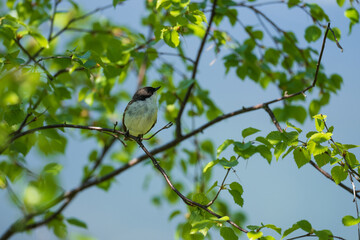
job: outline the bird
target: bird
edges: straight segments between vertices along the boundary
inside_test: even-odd
[[[138,89],[124,110],[122,122],[125,133],[125,140],[129,134],[136,137],[140,139],[153,128],[157,121],[157,115],[158,109],[156,92],[160,87],[153,88],[148,86]]]

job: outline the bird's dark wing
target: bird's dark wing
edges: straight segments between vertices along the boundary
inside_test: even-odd
[[[131,100],[127,105],[124,111],[122,121],[123,128],[126,133],[127,131],[127,129],[125,123],[125,116],[128,108],[133,102],[133,100]]]
[[[151,129],[150,127],[149,130],[145,133],[143,135],[147,134],[155,125],[157,121],[157,120],[156,118],[152,126],[151,125]]]

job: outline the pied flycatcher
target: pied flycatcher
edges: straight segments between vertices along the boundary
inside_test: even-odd
[[[154,126],[157,120],[157,113],[158,109],[156,92],[160,87],[155,88],[151,87],[145,87],[137,90],[132,99],[128,104],[125,109],[123,115],[123,123],[124,131],[128,134],[141,138],[145,134],[149,132]]]

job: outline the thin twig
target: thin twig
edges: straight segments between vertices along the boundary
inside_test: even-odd
[[[278,131],[282,133],[283,131],[283,130],[280,125],[271,109],[267,106],[269,105],[264,105],[263,107],[266,112],[268,113],[277,129],[278,129]]]
[[[204,36],[202,39],[193,68],[191,79],[195,80],[201,55],[203,51],[207,37],[209,34],[212,23],[215,15],[215,11],[217,4],[217,0],[214,0],[211,13],[210,19]],[[184,98],[184,99],[181,104],[178,115],[176,119],[176,136],[177,138],[181,137],[182,134],[181,129],[181,118],[187,102],[195,85],[194,81],[189,87]]]
[[[146,138],[142,138],[141,140],[149,140],[159,133],[161,131],[165,129],[166,129],[170,128],[173,124],[174,123],[170,122],[167,124],[152,135],[150,137]]]
[[[53,13],[51,17],[50,18],[50,28],[49,32],[48,41],[50,41],[52,37],[54,23],[55,17],[57,10],[58,4],[62,1],[60,0],[54,0],[55,3],[54,4]]]
[[[332,137],[333,136],[330,136],[330,140],[335,146],[339,154],[340,155],[341,155],[344,160],[344,161],[346,165],[349,169],[349,171],[355,175],[355,176],[360,177],[360,176],[351,166],[348,162],[346,158],[346,153],[345,153],[342,151],[340,149],[337,144]],[[326,123],[324,117],[322,120],[324,124],[326,130],[329,132],[329,130]],[[323,116],[322,113],[321,116]]]
[[[319,167],[315,162],[311,160],[310,163],[311,165],[327,178],[332,181],[335,182],[331,175],[324,170]],[[351,194],[353,194],[353,190],[342,183],[339,183],[338,186],[339,186]],[[356,196],[359,200],[360,198],[360,194],[359,196],[357,192],[356,195]]]
[[[317,235],[310,233],[309,233],[299,236],[291,238],[286,239],[288,240],[292,240],[308,237],[318,237]],[[328,237],[339,239],[341,240],[345,240],[347,239],[338,236],[334,236],[332,235]]]
[[[87,172],[87,176],[83,181],[83,183],[88,181],[92,176],[92,175],[100,165],[102,162],[107,152],[108,152],[115,142],[116,138],[112,138],[109,142],[110,143],[105,144],[100,155],[100,156],[97,157],[93,166],[90,170],[88,174]]]
[[[14,38],[13,40],[28,57],[31,60],[44,71],[47,76],[49,80],[53,80],[54,78],[50,73],[45,67],[46,66],[41,65],[40,63],[36,62],[36,60],[22,45],[18,39]]]
[[[336,36],[333,30],[333,29],[330,28],[331,31],[335,40],[336,44],[338,47],[339,48],[341,49],[341,52],[343,52],[343,48],[342,47],[338,41]]]
[[[142,143],[138,138],[137,142],[140,147],[141,147],[148,157],[152,160],[153,164],[157,169],[163,176],[170,187],[184,202],[186,204],[190,206],[197,207],[202,209],[214,216],[218,218],[224,217],[216,213],[211,210],[205,205],[203,205],[194,201],[190,199],[185,196],[179,191],[176,188],[172,183],[170,179],[163,168],[161,167],[157,161],[145,147]],[[242,228],[235,223],[230,220],[226,221],[236,228],[245,233],[249,232],[248,231]]]
[[[231,169],[232,168],[228,168],[228,169],[224,178],[222,182],[218,191],[213,200],[212,200],[206,205],[204,206],[208,207],[212,205],[215,201],[219,195],[220,193],[224,188],[224,184],[227,177]]]

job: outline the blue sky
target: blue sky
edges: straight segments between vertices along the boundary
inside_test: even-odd
[[[291,156],[269,165],[265,160],[255,156],[247,162],[242,162],[236,167],[237,175],[231,174],[227,182],[238,181],[243,185],[245,203],[243,209],[247,216],[247,225],[274,224],[284,229],[289,227],[298,220],[305,219],[309,220],[315,229],[331,229],[335,235],[339,235],[348,239],[354,239],[356,235],[356,227],[342,227],[341,220],[344,215],[355,215],[355,207],[351,195],[326,179],[309,165],[298,170]],[[143,163],[116,177],[116,182],[107,193],[98,189],[90,189],[80,194],[63,213],[68,217],[76,217],[87,222],[89,230],[84,231],[72,227],[70,232],[77,232],[91,235],[97,239],[172,239],[178,221],[182,220],[180,215],[169,223],[168,216],[174,209],[186,209],[180,201],[176,206],[164,205],[158,208],[151,203],[151,198],[163,190],[165,183],[162,178],[151,165]],[[318,1],[330,17],[332,25],[340,28],[342,35],[340,42],[344,49],[342,54],[335,44],[328,40],[322,62],[327,74],[338,73],[345,79],[340,92],[331,98],[330,104],[322,109],[322,113],[328,115],[328,125],[335,125],[334,138],[337,142],[359,144],[360,131],[359,122],[360,113],[358,92],[360,88],[359,74],[360,52],[358,41],[360,39],[359,26],[354,26],[352,35],[348,36],[348,21],[343,14],[344,10],[337,7],[335,1]],[[250,106],[279,97],[278,92],[273,86],[264,91],[252,82],[239,80],[232,71],[225,76],[221,58],[210,66],[215,57],[211,49],[203,53],[199,69],[198,80],[201,86],[209,89],[216,103],[225,113],[236,110],[244,106]],[[260,129],[262,136],[275,129],[265,111],[261,110],[238,116],[222,122],[206,130],[199,138],[212,138],[217,146],[228,138],[239,139],[242,129],[250,126]],[[66,156],[57,157],[65,166],[61,176],[64,186],[69,189],[77,185],[81,177],[82,167],[87,160],[89,149],[97,145],[91,140],[83,140],[76,131],[69,131],[73,137],[69,141]],[[292,30],[300,36],[304,34],[305,27],[313,22],[309,17],[298,11],[289,11],[276,5],[263,8],[266,13],[285,30]],[[139,1],[128,1],[122,6],[102,12],[96,16],[110,18],[115,22],[130,26],[146,35],[147,29],[141,29],[139,18],[145,14],[138,6]],[[0,191],[0,213],[0,232],[18,217],[15,209]],[[34,231],[31,235],[21,234],[17,235],[12,239],[55,239],[44,227]],[[31,151],[28,162],[34,163],[34,169],[45,162],[47,158]],[[99,1],[89,0],[80,0],[79,4],[90,10],[100,6]],[[185,47],[187,52],[196,51],[199,41],[186,40]],[[314,129],[314,123],[308,118],[302,128],[306,132]],[[255,18],[246,12],[242,12],[238,15],[245,21],[254,22]],[[126,86],[130,92],[135,90],[137,81],[128,80]],[[221,180],[226,173],[219,168],[214,176],[214,180]],[[151,176],[150,186],[147,191],[143,189],[144,177]],[[176,172],[172,178],[182,181],[188,177]],[[317,41],[310,46],[320,51],[321,42]],[[165,133],[161,140],[164,144],[171,136]],[[317,94],[308,94],[309,103]],[[203,120],[196,120],[197,127],[202,124]],[[234,204],[231,208],[239,211],[239,206]],[[165,122],[160,120],[156,127],[162,126]],[[226,199],[228,194],[224,193],[220,196]],[[123,106],[119,111],[119,119],[123,110]],[[181,146],[191,145],[189,141]],[[353,152],[358,156],[360,152],[357,150]],[[159,76],[149,76],[150,80]],[[188,187],[192,187],[188,180]]]

